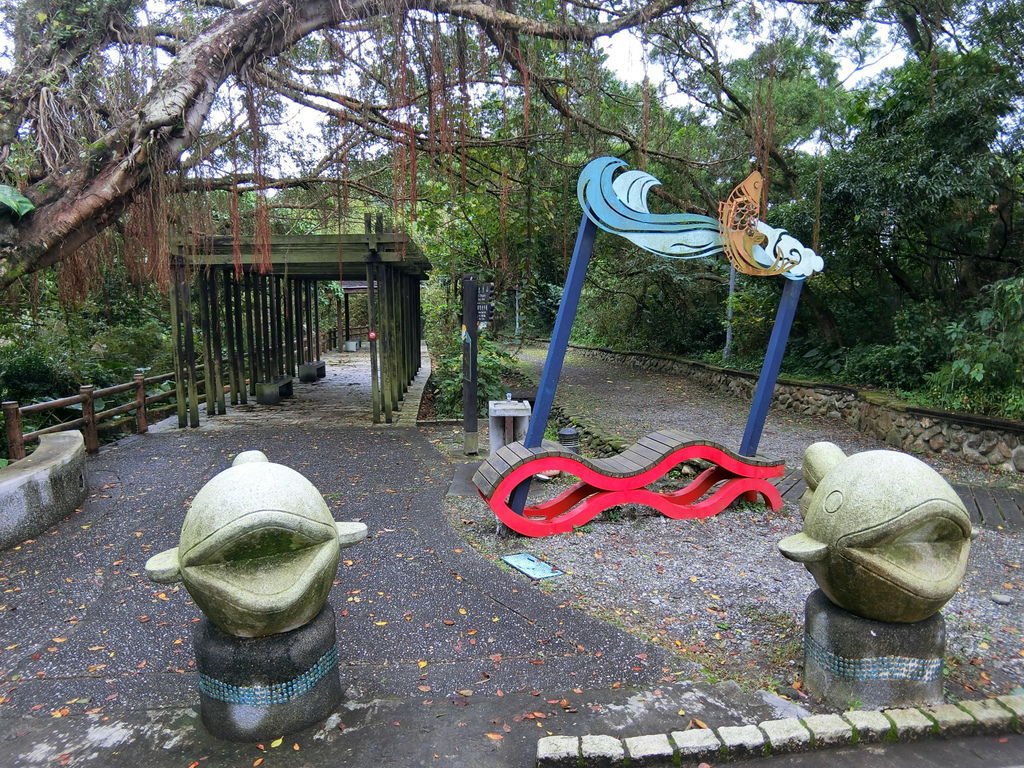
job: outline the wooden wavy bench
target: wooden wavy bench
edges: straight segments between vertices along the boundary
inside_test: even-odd
[[[585,524],[610,507],[625,504],[639,504],[651,507],[673,519],[687,519],[709,517],[721,511],[743,494],[760,495],[773,510],[779,510],[784,502],[770,479],[784,475],[784,463],[760,457],[742,456],[716,443],[679,430],[667,429],[649,434],[616,456],[597,459],[582,457],[553,442],[545,441],[540,447],[528,448],[520,441],[506,445],[481,464],[472,479],[481,495],[502,522],[520,534],[537,537],[567,532]],[[509,500],[515,488],[534,475],[559,471],[578,477],[580,481],[552,499],[525,507],[521,516],[510,509]],[[681,464],[692,460],[702,460],[711,464],[681,489],[661,492],[646,488]]]

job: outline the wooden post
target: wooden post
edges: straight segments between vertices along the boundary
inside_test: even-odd
[[[464,452],[467,456],[477,454],[479,449],[478,436],[477,395],[477,284],[474,275],[464,275],[462,281],[462,369]]]
[[[186,382],[187,376],[184,360],[184,352],[182,326],[181,296],[182,292],[181,284],[183,267],[179,257],[172,257],[170,294],[169,299],[171,318],[172,342],[172,353],[175,376],[175,388],[178,429],[186,428],[188,416],[186,394]]]
[[[344,299],[344,340],[346,341],[351,340],[350,309],[350,295],[346,291],[343,295]]]
[[[312,283],[312,293],[314,317],[314,335],[316,343],[315,356],[315,361],[320,361],[322,356],[319,300],[319,281],[315,279]]]
[[[246,326],[246,338],[248,354],[249,386],[249,395],[256,396],[256,386],[259,379],[259,363],[256,342],[255,313],[253,303],[252,272],[244,274],[244,291]]]
[[[280,313],[280,303],[279,280],[276,275],[270,275],[269,280],[269,291],[270,323],[272,350],[272,379],[276,379],[282,373],[281,352]]]
[[[133,379],[135,385],[136,423],[136,433],[143,434],[148,431],[148,424],[146,408],[146,399],[145,374],[134,374]]]
[[[394,361],[393,366],[394,377],[393,384],[394,401],[398,403],[404,401],[405,386],[403,356],[403,344],[404,344],[401,309],[401,277],[397,270],[393,268],[390,271],[390,288],[393,334],[392,352]]]
[[[98,452],[99,448],[93,393],[95,389],[95,385],[81,385],[79,392],[83,399],[82,406],[84,434],[86,453],[94,453]]]
[[[286,375],[296,376],[295,359],[294,306],[293,282],[292,278],[284,278],[284,285],[283,307],[284,317],[285,359]]]
[[[272,330],[270,300],[271,296],[270,285],[270,277],[264,275],[259,278],[260,289],[261,327],[263,334],[263,369],[266,382],[274,380]]]
[[[240,378],[237,358],[236,354],[234,314],[234,305],[232,293],[232,276],[230,271],[226,269],[221,271],[223,275],[223,286],[224,292],[223,299],[225,326],[225,335],[228,359],[228,376],[230,392],[230,404],[234,406],[239,403]]]
[[[378,337],[380,353],[380,363],[382,406],[385,422],[389,424],[393,423],[393,410],[395,403],[393,392],[393,357],[391,351],[393,344],[393,330],[391,326],[389,272],[389,268],[385,265],[378,264],[376,268],[378,288]]]
[[[26,454],[24,445],[20,407],[18,401],[3,401],[2,408],[5,419],[5,427],[8,449],[8,458],[13,461],[24,458]]]
[[[209,304],[209,288],[207,270],[203,270],[198,274],[199,294],[200,322],[203,346],[205,395],[207,416],[213,416],[216,411],[215,388],[215,369],[213,345],[212,341],[211,316]]]
[[[220,308],[218,297],[216,274],[216,270],[211,268],[208,275],[208,298],[211,333],[211,347],[213,352],[215,396],[216,412],[220,416],[226,413],[226,405],[224,391],[223,340],[221,331]]]
[[[267,380],[267,372],[265,368],[263,350],[264,345],[263,341],[262,306],[261,276],[255,273],[252,276],[252,309],[253,337],[254,345],[253,350],[254,364],[256,371],[256,382],[262,382]]]
[[[336,346],[339,351],[342,349],[342,343],[344,339],[342,335],[344,327],[343,312],[343,300],[341,296],[336,299]],[[340,279],[338,285],[342,285]],[[343,295],[344,297],[344,290],[342,286]]]
[[[232,277],[233,308],[237,373],[239,392],[239,400],[241,404],[247,404],[248,391],[245,380],[245,338],[243,329],[242,302],[242,294],[241,285],[236,273]]]
[[[306,356],[304,318],[303,306],[304,290],[304,283],[302,279],[297,279],[295,286],[295,338],[297,358],[296,361],[296,366],[304,364],[307,360]]]
[[[379,374],[378,347],[376,339],[377,309],[377,303],[375,286],[376,274],[376,265],[372,262],[368,262],[366,266],[367,274],[367,301],[368,335],[371,381],[372,421],[377,425],[381,420],[381,408]],[[374,250],[370,252],[369,258],[376,258],[378,253]]]
[[[313,362],[315,353],[313,316],[312,303],[312,281],[304,280],[304,305],[305,319],[306,341],[306,355],[304,362]]]
[[[191,287],[183,268],[182,270],[182,307],[184,322],[184,355],[188,373],[189,426],[196,429],[199,425],[199,412],[198,389],[195,348],[193,326],[193,317],[191,307]]]
[[[403,275],[402,289],[404,319],[403,324],[403,338],[405,342],[404,347],[406,351],[405,368],[406,379],[404,383],[407,390],[415,377],[415,370],[414,359],[415,355],[413,346],[414,334],[412,315],[412,291],[416,283],[414,279],[407,275]]]

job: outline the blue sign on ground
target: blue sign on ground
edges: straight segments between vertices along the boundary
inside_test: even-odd
[[[520,571],[533,579],[541,579],[561,575],[564,573],[554,568],[549,564],[526,552],[503,556],[501,559],[514,568]]]

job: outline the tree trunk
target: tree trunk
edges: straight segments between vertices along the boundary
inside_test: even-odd
[[[91,154],[83,168],[69,168],[67,174],[54,174],[31,187],[26,194],[37,204],[36,210],[11,227],[0,230],[0,291],[9,287],[22,276],[54,264],[108,226],[120,215],[150,178],[151,169],[174,168],[182,152],[195,142],[218,89],[229,76],[237,75],[254,62],[275,55],[314,30],[336,23],[347,15],[346,5],[325,0],[297,3],[292,0],[257,0],[222,15],[185,47],[148,94],[133,118],[122,123],[90,148]]]

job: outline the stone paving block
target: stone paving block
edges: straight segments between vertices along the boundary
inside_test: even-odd
[[[543,768],[576,768],[579,760],[579,738],[574,736],[563,736],[559,735],[545,737],[538,740],[537,749],[537,765]]]
[[[942,704],[920,710],[926,715],[934,719],[937,725],[939,735],[948,737],[970,735],[978,732],[978,724],[975,718],[962,709],[952,704]]]
[[[853,727],[839,715],[828,714],[824,715],[814,715],[806,718],[802,721],[812,735],[812,742],[815,747],[828,747],[849,744],[853,739]]]
[[[997,701],[1005,707],[1009,709],[1013,712],[1016,719],[1016,726],[1019,731],[1024,727],[1024,695],[1007,695],[1005,696],[997,697]]]
[[[1013,726],[1013,713],[994,700],[961,701],[959,706],[977,720],[981,732],[998,734],[1008,732]]]
[[[930,734],[934,728],[934,723],[917,709],[904,708],[884,710],[884,714],[893,722],[896,738],[900,741],[912,741]]]
[[[623,741],[630,757],[630,765],[662,765],[673,760],[674,756],[674,748],[667,735],[663,734],[656,734],[627,738]]]
[[[733,758],[738,757],[759,756],[763,754],[765,743],[763,733],[755,726],[726,726],[718,729],[717,733],[724,747]]]
[[[801,751],[810,747],[811,741],[811,733],[797,718],[786,718],[761,722],[758,726],[765,736],[770,747],[772,754],[780,754],[797,751]]]
[[[622,740],[606,735],[583,735],[582,740],[582,755],[587,766],[597,768],[608,768],[612,766],[620,766],[624,763],[625,755]]]
[[[712,730],[699,728],[683,731],[675,731],[671,733],[671,737],[683,762],[700,762],[717,757],[722,747],[722,743]]]
[[[867,743],[885,741],[889,736],[893,727],[891,721],[879,711],[867,710],[851,710],[843,713],[843,717],[855,729],[855,737],[857,741]]]

